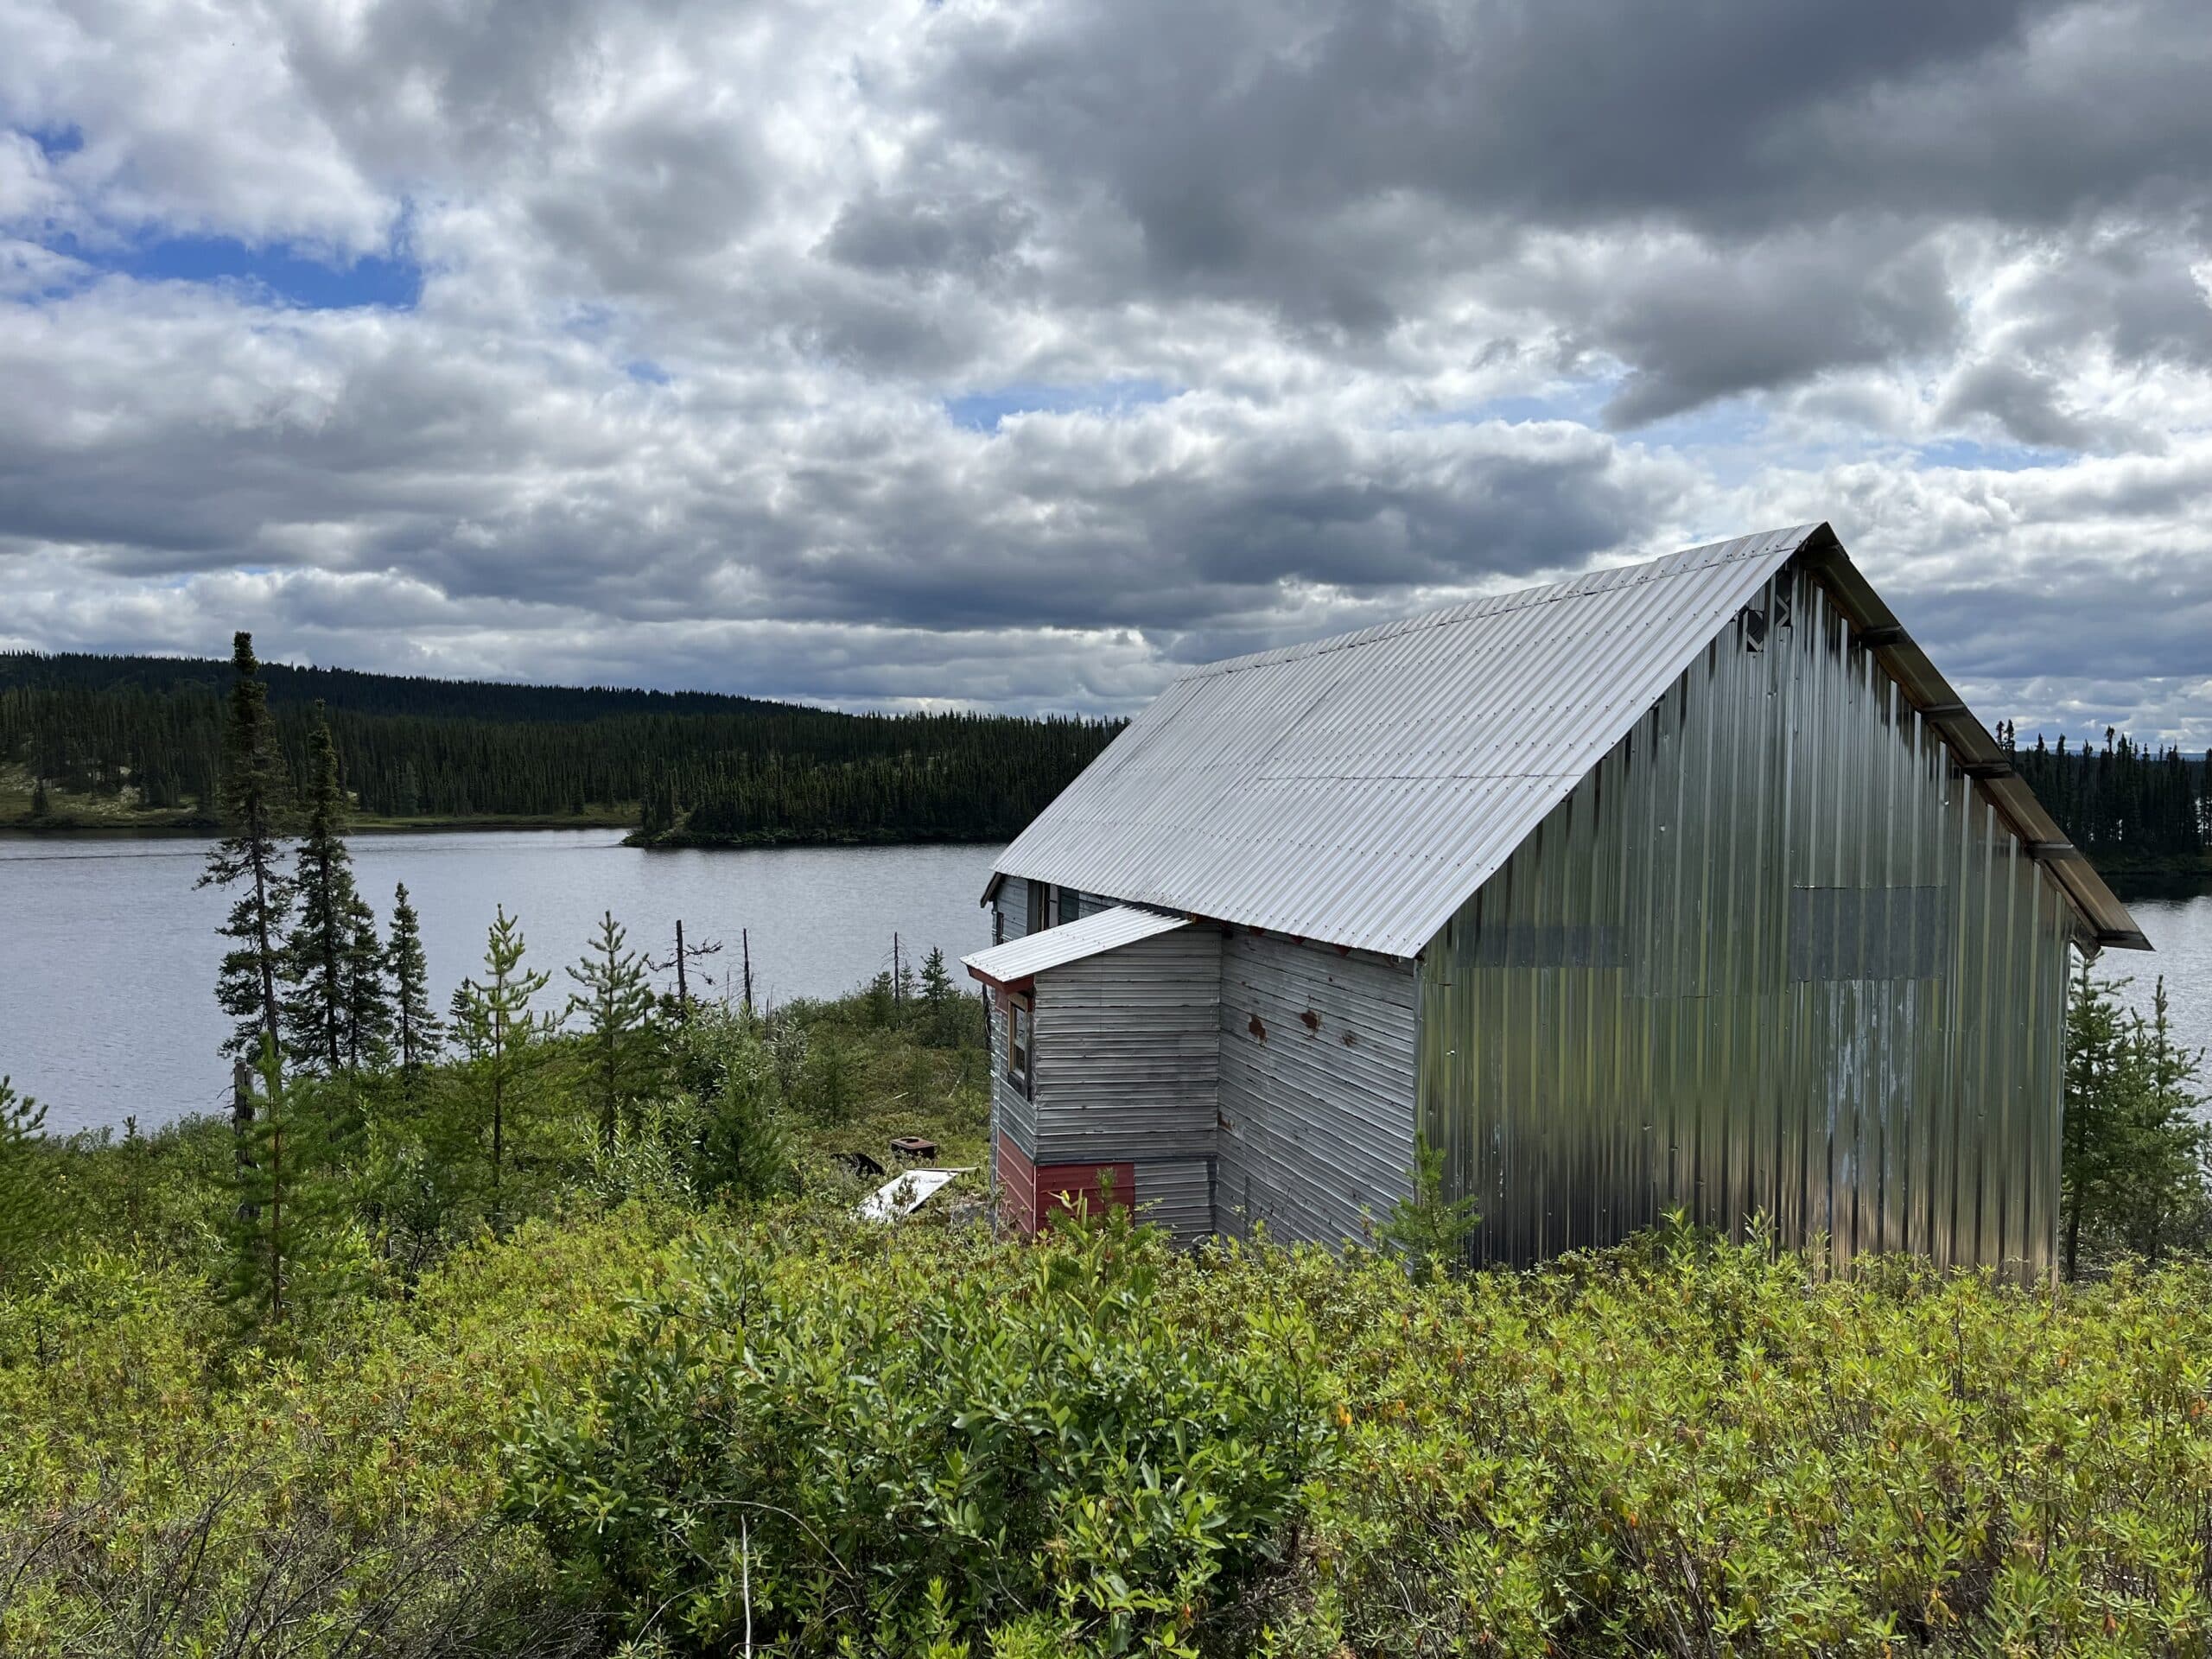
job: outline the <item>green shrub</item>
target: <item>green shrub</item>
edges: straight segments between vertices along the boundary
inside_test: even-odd
[[[1169,1321],[1162,1277],[1188,1274],[1157,1239],[1117,1223],[1027,1248],[912,1234],[848,1255],[775,1249],[765,1236],[699,1255],[689,1287],[646,1307],[588,1409],[538,1411],[520,1445],[514,1504],[543,1529],[556,1554],[588,1569],[632,1629],[697,1651],[726,1652],[747,1630],[785,1651],[918,1650],[991,1632],[1039,1651],[1189,1651],[1235,1623],[1239,1599],[1283,1567],[1306,1483],[1326,1466],[1333,1441],[1304,1319],[1287,1308],[1241,1316],[1199,1344]]]
[[[601,1220],[523,1225],[508,1243],[462,1249],[423,1278],[407,1303],[361,1302],[286,1351],[240,1348],[204,1276],[96,1250],[44,1271],[35,1287],[0,1295],[0,1653],[30,1659],[156,1654],[255,1655],[257,1658],[573,1654],[597,1645],[598,1612],[566,1594],[535,1536],[498,1522],[501,1449],[519,1400],[535,1390],[556,1400],[579,1386],[610,1351],[623,1295],[665,1265],[666,1218],[636,1209]]]
[[[1342,1465],[1314,1494],[1301,1611],[1281,1630],[1284,1652],[1376,1654],[2205,1654],[2212,1637],[2212,1275],[2200,1267],[2119,1275],[2092,1290],[2019,1291],[1904,1262],[1868,1262],[1854,1279],[1833,1281],[1802,1261],[1675,1233],[1528,1274],[1491,1273],[1419,1288],[1391,1262],[1231,1261],[1206,1294],[1282,1302],[1312,1319],[1345,1388],[1351,1444]]]

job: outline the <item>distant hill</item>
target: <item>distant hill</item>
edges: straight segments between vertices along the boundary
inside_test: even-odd
[[[271,663],[261,667],[271,703],[324,702],[328,708],[366,715],[527,721],[577,721],[619,715],[724,714],[794,709],[803,705],[706,692],[667,692],[624,688],[554,686],[433,678]],[[226,690],[232,672],[228,660],[84,653],[0,653],[0,693],[15,687],[162,693]]]
[[[970,715],[857,715],[718,694],[460,682],[271,664],[263,670],[285,751],[301,781],[315,702],[327,708],[346,784],[371,825],[626,823],[655,845],[996,839],[1014,835],[1112,739],[1118,721]],[[229,664],[200,658],[0,654],[0,826],[28,830],[205,828],[211,824]]]

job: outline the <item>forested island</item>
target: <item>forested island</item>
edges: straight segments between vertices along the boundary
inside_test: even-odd
[[[621,825],[645,846],[997,841],[1013,836],[1110,741],[1119,721],[965,714],[859,715],[716,694],[477,683],[266,664],[263,670],[280,760],[296,789],[308,785],[310,734],[321,706],[361,829]],[[91,830],[213,830],[229,663],[141,657],[0,655],[0,827],[50,833]]]

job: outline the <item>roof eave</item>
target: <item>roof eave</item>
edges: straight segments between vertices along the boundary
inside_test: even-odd
[[[1927,724],[1946,743],[1969,783],[1979,785],[1998,814],[2034,860],[2045,868],[2075,910],[2084,938],[2102,947],[2151,950],[2152,945],[2125,906],[2018,776],[2005,749],[1977,718],[1851,560],[1830,526],[1824,523],[1805,539],[1794,560],[1821,582],[1865,648],[1869,650]]]

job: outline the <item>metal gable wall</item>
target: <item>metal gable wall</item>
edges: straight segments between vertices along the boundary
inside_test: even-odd
[[[2069,942],[2081,924],[2061,888],[1867,645],[1824,585],[1801,576],[1791,584],[1789,626],[1732,625],[1460,909],[1419,964],[1421,1124],[1483,1217],[1471,1245],[1481,1262],[1521,1263],[1622,1238],[1679,1207],[1697,1223],[1736,1230],[1763,1212],[1785,1244],[1824,1238],[1839,1263],[1860,1252],[1912,1250],[1940,1263],[2036,1274],[2051,1262],[2057,1212],[2062,1045]],[[1754,607],[1761,621],[1778,615],[1771,591]]]

